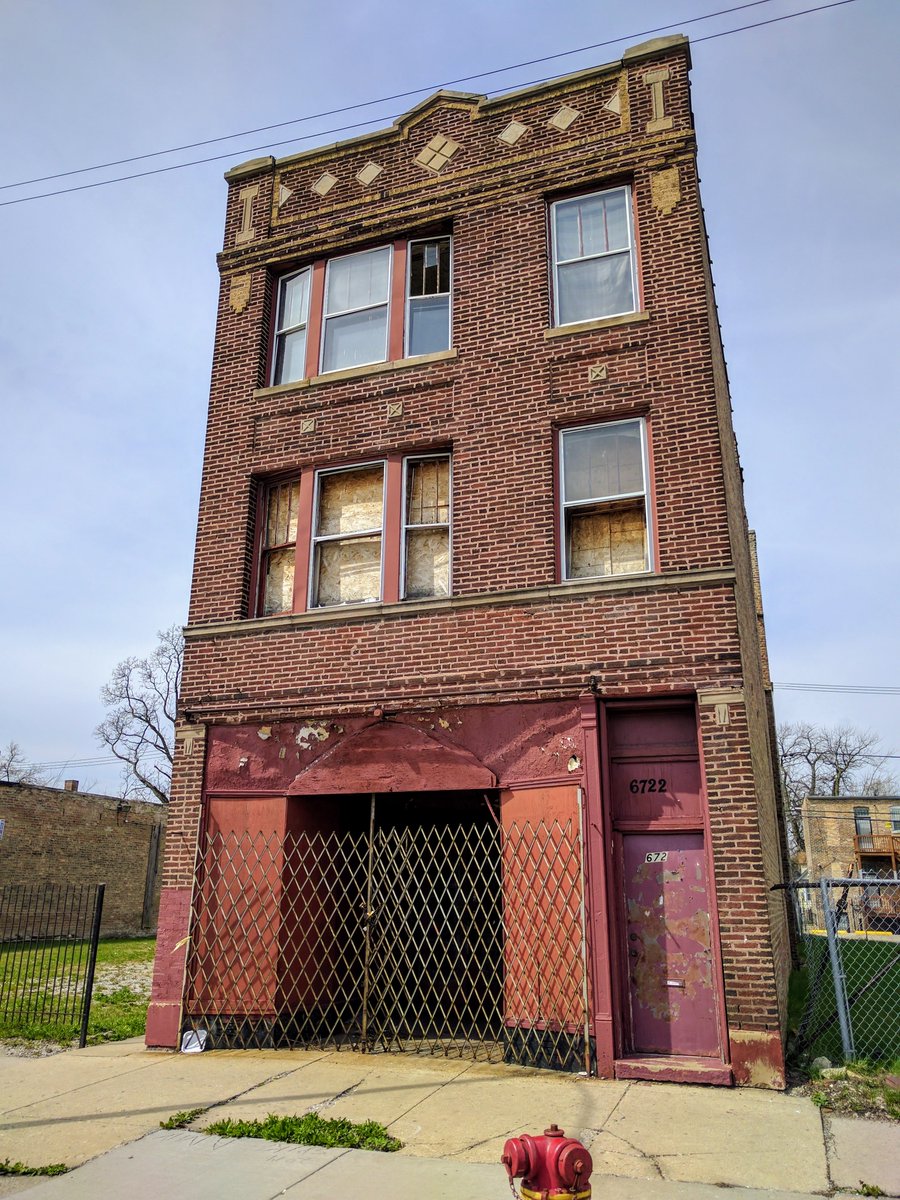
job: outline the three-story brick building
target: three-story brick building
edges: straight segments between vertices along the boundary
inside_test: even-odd
[[[472,1052],[627,1077],[781,1084],[789,950],[781,877],[783,858],[762,625],[698,188],[687,40],[678,36],[636,46],[618,61],[497,98],[438,92],[383,131],[282,159],[258,159],[231,170],[212,386],[149,1044],[174,1047],[189,1026],[217,1045],[341,1044]]]

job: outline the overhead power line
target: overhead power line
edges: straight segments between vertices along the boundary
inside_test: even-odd
[[[692,24],[772,2],[772,0],[749,0],[749,2],[700,16],[670,23],[651,29],[600,42],[441,82],[428,84],[409,90],[283,121],[164,149],[121,158],[90,166],[0,185],[0,190],[31,185],[189,150],[230,140],[342,114],[442,89],[601,48],[639,37],[649,36],[675,26]]]
[[[773,682],[773,686],[776,690],[785,691],[800,691],[868,695],[900,695],[900,687],[894,686],[883,686],[795,683],[791,682],[781,683]]]
[[[71,758],[53,761],[36,761],[28,763],[29,767],[51,770],[62,770],[74,767],[91,766],[97,766],[109,764],[121,763],[123,760],[114,755],[83,758]],[[148,750],[145,757],[162,759],[166,757],[161,750]]]
[[[64,172],[34,178],[30,180],[0,185],[0,190],[31,185],[200,147],[235,138],[373,106],[379,103],[401,99],[548,61],[631,40],[767,3],[772,0],[751,0],[745,4],[624,36],[517,64],[414,89],[375,100],[364,102],[239,133],[225,135],[165,150],[152,152]],[[403,114],[392,114],[247,148],[110,178],[2,201],[0,207],[4,207],[100,187],[256,153],[390,121]],[[692,43],[696,44],[858,2],[858,0],[832,0],[826,3],[792,13],[692,39]],[[551,76],[517,83],[516,88],[534,86],[555,78]],[[501,88],[488,91],[486,95],[495,95],[509,89]]]

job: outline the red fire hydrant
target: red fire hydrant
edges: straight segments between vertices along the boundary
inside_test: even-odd
[[[563,1130],[553,1124],[540,1136],[523,1135],[518,1138],[509,1138],[505,1144],[501,1160],[507,1171],[511,1188],[515,1194],[514,1178],[523,1177],[521,1192],[522,1200],[547,1200],[565,1197],[587,1200],[591,1195],[589,1180],[592,1169],[592,1159],[586,1148],[577,1139],[567,1138]]]

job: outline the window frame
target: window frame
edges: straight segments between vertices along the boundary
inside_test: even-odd
[[[406,244],[405,297],[403,319],[403,349],[404,357],[413,357],[410,353],[410,336],[412,331],[411,310],[413,297],[411,293],[412,248],[415,244],[440,242],[446,240],[449,244],[449,284],[447,293],[435,293],[439,295],[447,294],[447,349],[451,348],[453,343],[453,314],[454,262],[452,234],[447,233],[428,237],[410,238]]]
[[[450,257],[450,280],[448,298],[447,342],[442,354],[453,349],[453,289],[455,284],[454,241],[452,230],[427,236],[407,237],[317,259],[275,276],[272,281],[274,314],[266,374],[267,388],[296,385],[313,378],[325,377],[393,361],[427,356],[409,354],[411,247],[416,244],[448,241]],[[384,356],[356,364],[324,370],[325,343],[328,323],[336,317],[376,308],[382,305],[367,305],[327,314],[330,263],[385,250],[389,253]],[[296,378],[277,380],[276,373],[280,340],[295,329],[282,329],[282,283],[309,271],[309,282],[306,311],[306,339],[304,373]]]
[[[629,182],[560,197],[549,204],[549,222],[551,273],[551,315],[553,328],[572,328],[593,322],[625,316],[641,311],[640,273],[638,267],[638,243],[634,186]],[[561,321],[560,313],[559,267],[622,254],[629,253],[632,294],[632,308],[600,313],[574,321]],[[608,195],[619,191],[624,192],[626,197],[625,211],[628,231],[628,248],[581,256],[573,259],[560,260],[558,254],[557,211],[564,206],[596,196]]]
[[[452,453],[448,451],[437,451],[428,453],[404,455],[403,460],[402,488],[400,518],[400,600],[413,602],[431,599],[444,599],[444,596],[424,597],[408,597],[407,556],[408,535],[409,529],[447,529],[448,551],[448,589],[445,597],[453,595],[453,468]],[[445,525],[439,523],[410,525],[407,520],[407,508],[409,481],[409,468],[411,463],[425,461],[431,459],[448,459],[448,519]]]
[[[427,448],[418,453],[394,452],[350,462],[325,463],[257,479],[255,491],[255,523],[248,609],[252,619],[319,613],[324,617],[343,608],[384,604],[441,601],[452,595],[453,505],[453,448]],[[378,598],[371,600],[355,600],[340,604],[316,604],[316,547],[322,543],[372,536],[377,530],[355,531],[350,534],[316,535],[323,479],[327,476],[371,467],[382,467],[381,546],[381,566]],[[406,581],[406,528],[432,528],[428,525],[406,526],[406,510],[409,464],[428,459],[446,459],[448,463],[448,591],[446,595],[408,597]],[[287,484],[298,484],[297,533],[295,546],[292,607],[276,612],[265,614],[265,557],[271,550],[265,545],[269,499],[274,490]]]
[[[276,281],[276,298],[273,342],[270,375],[272,386],[280,386],[276,378],[279,353],[280,340],[303,329],[305,334],[304,343],[304,365],[308,361],[310,322],[310,311],[312,300],[313,276],[313,267],[308,265],[278,277]],[[283,315],[283,298],[285,287],[291,280],[298,278],[306,273],[309,278],[307,289],[304,322],[283,329],[281,323]]]
[[[318,351],[318,364],[320,373],[327,374],[388,361],[391,341],[392,310],[395,246],[389,243],[359,251],[332,256],[326,260],[321,308],[321,326]],[[328,323],[338,318],[383,308],[385,312],[384,344],[384,356],[355,363],[348,367],[334,367],[326,370],[324,366],[325,358]],[[332,266],[337,262],[345,262],[349,259],[375,255],[388,250],[387,259],[388,263],[385,300],[333,312],[328,312],[329,291],[332,281]]]
[[[261,617],[278,616],[293,611],[293,605],[288,609],[280,609],[269,613],[265,612],[265,602],[267,590],[267,564],[270,557],[278,551],[294,546],[294,568],[296,572],[296,561],[301,529],[300,523],[302,503],[300,489],[300,473],[292,473],[287,475],[279,475],[267,480],[264,486],[259,489],[257,500],[257,519],[259,530],[254,565],[254,576],[251,581],[255,612]],[[294,541],[269,545],[267,538],[268,533],[269,499],[275,491],[282,488],[291,488],[297,485],[297,527]]]
[[[558,569],[558,580],[564,583],[611,580],[650,574],[657,570],[652,500],[652,452],[648,419],[644,414],[600,421],[594,420],[561,427],[557,430],[556,447],[556,499],[558,510],[557,535],[559,540]],[[599,505],[613,505],[637,499],[643,499],[644,512],[645,566],[640,570],[588,576],[570,574],[567,532],[567,511]],[[625,492],[602,498],[595,497],[577,501],[566,500],[565,458],[566,436],[593,429],[607,429],[626,425],[637,425],[640,432],[641,458],[643,490],[639,492]]]
[[[866,805],[853,806],[853,816],[855,833],[857,837],[866,837],[871,838],[873,831],[873,824],[870,806]],[[867,830],[860,827],[864,825],[868,825]]]
[[[344,604],[321,605],[315,601],[318,578],[316,567],[316,551],[319,544],[326,542],[339,542],[371,537],[377,532],[380,538],[379,596],[373,599],[346,602],[350,604],[365,604],[380,603],[384,594],[385,560],[385,536],[388,478],[387,459],[378,459],[315,470],[313,485],[313,496],[309,539],[306,611],[315,611],[343,608]],[[316,531],[320,510],[322,478],[377,466],[382,468],[381,524],[377,530],[355,531],[349,534],[317,535]],[[298,522],[298,537],[301,529]]]

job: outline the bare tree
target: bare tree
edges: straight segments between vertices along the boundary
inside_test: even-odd
[[[153,798],[167,804],[171,784],[177,699],[180,686],[184,644],[180,626],[158,632],[157,646],[147,658],[130,657],[116,665],[109,683],[101,689],[101,699],[110,711],[94,733],[123,763],[124,796],[145,799]]]
[[[844,725],[825,727],[806,722],[779,724],[777,734],[780,768],[790,840],[795,849],[803,846],[801,811],[802,802],[808,796],[873,796],[891,794],[900,786],[896,777],[884,768],[884,757],[889,751],[879,751],[880,739],[875,733]]]
[[[29,784],[39,786],[48,784],[51,778],[48,774],[26,760],[18,744],[11,740],[5,748],[0,749],[0,781],[7,782]]]

